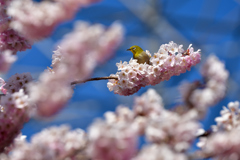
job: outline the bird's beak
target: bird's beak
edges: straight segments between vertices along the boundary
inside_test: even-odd
[[[131,51],[131,49],[127,49],[127,51]]]

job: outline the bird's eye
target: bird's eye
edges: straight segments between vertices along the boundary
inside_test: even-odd
[[[137,49],[135,48],[137,47],[133,47],[133,50]]]

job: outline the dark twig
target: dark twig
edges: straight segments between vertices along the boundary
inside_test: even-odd
[[[118,77],[113,76],[109,76],[107,77],[100,77],[90,78],[85,80],[75,81],[71,82],[71,85],[74,85],[84,83],[90,81],[102,80],[113,79],[118,80]]]

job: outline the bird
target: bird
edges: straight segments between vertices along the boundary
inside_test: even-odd
[[[136,59],[139,64],[142,64],[146,62],[147,64],[151,65],[150,58],[150,56],[140,47],[136,45],[133,46],[132,46],[128,49],[127,50],[127,51],[131,51],[133,54],[133,59]]]

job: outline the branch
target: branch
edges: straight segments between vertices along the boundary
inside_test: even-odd
[[[114,76],[111,76],[107,77],[100,77],[90,78],[85,80],[75,81],[71,82],[71,85],[75,85],[80,83],[84,83],[90,81],[102,80],[113,79],[118,80],[118,77]]]
[[[90,81],[105,80],[109,79],[113,79],[118,80],[118,77],[114,76],[110,76],[106,77],[99,77],[91,78],[84,80],[75,81],[71,82],[71,85],[74,85],[84,83]],[[7,95],[5,94],[0,94],[0,97],[3,96]]]

